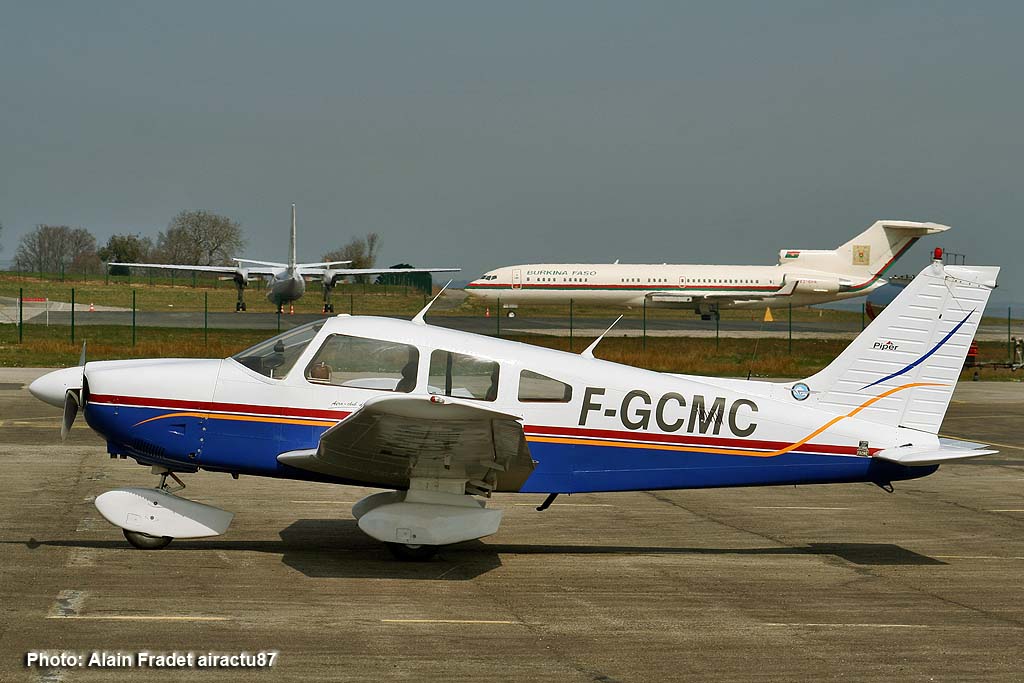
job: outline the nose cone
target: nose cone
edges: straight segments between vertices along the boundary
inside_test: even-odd
[[[53,371],[38,378],[29,385],[29,391],[33,396],[42,401],[58,407],[63,407],[66,393],[70,389],[82,389],[84,368],[79,366]]]

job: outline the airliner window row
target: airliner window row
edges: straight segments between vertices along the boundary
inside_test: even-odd
[[[539,277],[535,278],[527,277],[525,281],[530,282],[582,282],[589,282],[590,278],[561,278]]]

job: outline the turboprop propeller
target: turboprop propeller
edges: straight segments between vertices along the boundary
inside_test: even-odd
[[[83,343],[78,365],[51,372],[36,379],[29,386],[30,393],[38,399],[55,406],[64,408],[61,430],[61,441],[65,440],[75,420],[77,413],[83,402],[82,391],[84,383],[84,368],[86,361],[86,342]]]

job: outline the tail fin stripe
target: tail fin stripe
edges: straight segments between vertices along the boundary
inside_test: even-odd
[[[969,318],[977,309],[973,309],[948,333],[926,353],[916,360],[904,367],[900,370],[884,377],[870,384],[864,386],[861,390],[869,388],[904,374],[926,360],[937,351],[966,323]]]

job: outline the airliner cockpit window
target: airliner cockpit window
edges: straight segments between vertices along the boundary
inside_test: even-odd
[[[274,379],[281,379],[288,373],[310,342],[324,325],[323,321],[317,321],[294,328],[240,352],[230,358],[254,371]]]
[[[443,350],[436,350],[431,354],[428,385],[428,393],[462,398],[494,401],[497,395],[499,371],[499,363],[490,360]]]
[[[306,369],[306,378],[311,383],[406,393],[412,392],[416,385],[419,353],[416,347],[396,342],[336,334],[329,336]]]

